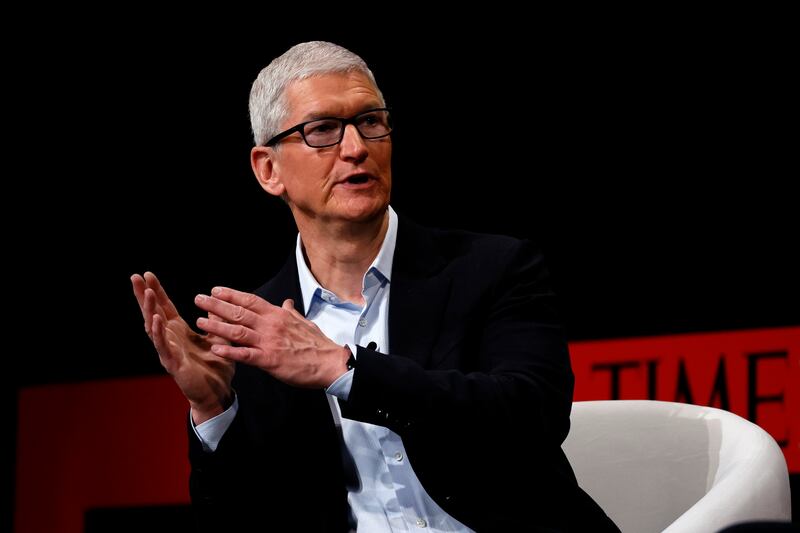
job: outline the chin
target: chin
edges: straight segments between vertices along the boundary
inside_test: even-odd
[[[388,200],[377,201],[375,198],[368,202],[358,201],[352,202],[347,205],[341,210],[342,218],[355,222],[367,222],[384,215],[388,206]]]

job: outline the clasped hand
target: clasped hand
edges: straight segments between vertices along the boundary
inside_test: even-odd
[[[199,295],[195,298],[196,305],[208,313],[208,318],[198,318],[197,326],[208,333],[200,336],[183,319],[154,274],[149,272],[131,277],[134,292],[143,315],[145,330],[157,350],[161,364],[173,378],[191,405],[195,423],[200,423],[224,411],[232,401],[231,382],[236,361],[256,366],[289,385],[307,388],[322,388],[328,386],[346,371],[346,362],[350,353],[348,349],[333,342],[315,325],[295,310],[293,300],[287,299],[280,308],[255,295],[221,287],[213,288],[211,296]]]

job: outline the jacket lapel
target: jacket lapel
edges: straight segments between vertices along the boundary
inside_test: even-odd
[[[280,306],[288,298],[293,299],[295,308],[304,315],[302,293],[299,281],[295,254],[293,249],[282,269],[270,281],[254,292],[275,306]],[[291,395],[299,409],[309,420],[314,419],[319,420],[322,428],[326,428],[328,437],[331,441],[337,439],[327,398],[323,390],[305,389],[286,386],[285,390]]]
[[[450,277],[442,271],[446,263],[434,244],[430,230],[420,227],[404,217],[400,217],[392,271],[389,310],[389,332],[390,354],[397,356],[404,356],[413,359],[426,368],[430,365],[431,352],[438,335],[451,285]]]
[[[427,369],[431,359],[431,352],[438,337],[451,286],[451,279],[443,270],[446,264],[433,239],[431,230],[421,227],[404,217],[400,216],[392,270],[389,309],[389,354],[411,358]],[[280,306],[286,298],[292,298],[299,313],[304,314],[302,296],[297,271],[295,254],[291,253],[283,267],[271,281],[255,292],[273,304]]]
[[[302,294],[300,286],[294,249],[293,248],[287,260],[279,272],[266,284],[257,290],[256,294],[265,299],[274,305],[281,306],[287,298],[293,299],[296,309],[302,314],[304,314]]]

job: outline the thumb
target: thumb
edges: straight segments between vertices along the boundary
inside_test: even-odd
[[[282,305],[283,309],[288,311],[297,317],[304,319],[303,315],[299,313],[295,307],[293,299],[289,298],[284,301]]]

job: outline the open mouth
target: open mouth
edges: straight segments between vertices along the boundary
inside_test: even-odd
[[[348,177],[345,182],[346,183],[358,185],[359,184],[366,184],[369,180],[369,175],[365,174],[359,174]]]

